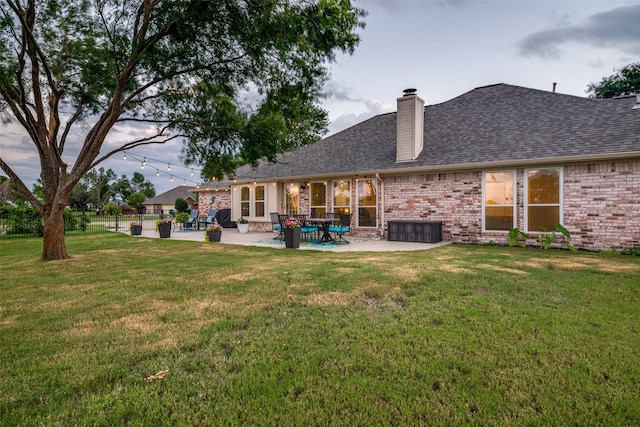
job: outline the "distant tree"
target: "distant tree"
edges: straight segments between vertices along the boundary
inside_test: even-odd
[[[105,170],[102,166],[98,169],[93,169],[86,173],[83,178],[83,182],[87,187],[90,197],[90,201],[96,208],[99,215],[102,215],[104,207],[114,193],[112,183],[117,177],[116,173],[111,169]]]
[[[86,211],[91,203],[91,194],[90,194],[86,183],[82,181],[75,185],[71,193],[69,200],[69,206],[75,209],[82,211]]]
[[[132,193],[140,193],[144,194],[147,198],[151,198],[156,195],[156,191],[152,182],[145,179],[144,175],[138,172],[134,172],[132,178],[130,182],[132,191]]]
[[[130,197],[133,192],[131,183],[129,179],[124,174],[112,184],[113,197],[118,199],[122,201],[126,201]]]
[[[183,139],[186,144],[184,159],[187,164],[202,163],[209,177],[233,173],[237,164],[257,162],[262,155],[273,160],[277,154],[319,139],[325,131],[328,117],[318,104],[328,73],[328,66],[338,52],[352,53],[359,42],[358,29],[366,12],[353,6],[350,0],[5,0],[0,3],[0,111],[5,110],[25,129],[39,157],[45,202],[39,202],[9,164],[0,155],[0,166],[43,216],[43,260],[68,258],[64,237],[63,211],[73,188],[85,174],[113,154],[142,145]],[[128,122],[142,124],[155,132],[108,147],[103,147],[113,127]],[[78,150],[65,150],[70,135],[80,135],[82,143]],[[245,100],[249,87],[261,96],[249,106]],[[91,117],[91,125],[80,122]],[[263,135],[267,128],[275,135]]]
[[[175,202],[175,208],[177,212],[186,212],[189,210],[189,206],[185,199],[181,198],[177,198]]]
[[[143,204],[144,202],[147,198],[144,193],[138,192],[140,193],[135,193],[129,196],[127,200],[127,204],[133,208],[139,211],[143,208]]]
[[[617,71],[611,76],[603,78],[601,82],[596,84],[592,83],[588,84],[587,94],[592,98],[611,98],[616,96],[636,94],[640,94],[640,62],[636,62],[628,65]]]

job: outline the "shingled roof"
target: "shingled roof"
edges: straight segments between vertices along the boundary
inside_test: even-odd
[[[444,103],[426,106],[424,110],[424,147],[416,161],[396,163],[396,113],[379,115],[298,150],[279,156],[277,163],[262,162],[257,169],[247,166],[237,169],[237,180],[309,178],[359,174],[414,172],[494,167],[587,160],[604,160],[608,158],[640,157],[640,108],[634,108],[636,97],[630,96],[607,99],[591,99],[503,84],[477,88]]]
[[[177,199],[181,198],[186,200],[189,196],[194,200],[196,200],[196,196],[193,191],[195,187],[181,185],[174,188],[158,195],[152,198],[145,200],[143,204],[146,205],[174,204]]]

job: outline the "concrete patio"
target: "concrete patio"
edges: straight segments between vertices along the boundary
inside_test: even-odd
[[[305,245],[302,241],[299,250],[315,250],[340,252],[351,251],[370,251],[374,252],[387,251],[410,251],[430,249],[451,243],[449,242],[442,242],[433,244],[427,243],[404,242],[390,241],[382,239],[377,240],[368,238],[352,237],[347,236],[348,240],[353,240],[353,243],[327,246],[317,246]],[[286,249],[284,243],[276,243],[274,240],[277,235],[277,232],[253,232],[241,233],[235,228],[223,229],[223,231],[220,244],[230,244],[254,246],[268,247]],[[204,242],[204,231],[172,230],[170,238],[165,240],[185,240],[197,242]],[[143,230],[141,236],[133,236],[140,238],[159,238],[158,232],[151,230]]]

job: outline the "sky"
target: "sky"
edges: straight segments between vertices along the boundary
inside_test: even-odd
[[[354,5],[368,11],[365,28],[358,31],[362,40],[352,56],[339,54],[329,67],[331,75],[325,89],[330,95],[320,103],[328,111],[330,122],[328,134],[333,134],[376,115],[396,111],[396,100],[405,88],[414,88],[427,105],[442,103],[482,86],[502,83],[550,91],[556,82],[556,92],[585,97],[589,83],[596,83],[628,64],[640,61],[640,0],[619,1],[610,0],[354,0]],[[175,142],[162,146],[156,145],[137,148],[129,152],[126,161],[120,152],[100,165],[131,177],[135,171],[143,173],[154,185],[158,194],[182,184],[191,185],[201,182],[198,168],[183,167],[180,159],[181,143]],[[30,187],[39,175],[39,161],[33,145],[17,127],[0,124],[0,155]],[[108,137],[103,154],[131,139],[133,129],[116,129]],[[86,128],[75,130],[75,142],[80,140]],[[69,152],[74,152],[73,137],[68,142]],[[147,160],[145,169],[141,168],[142,160]]]

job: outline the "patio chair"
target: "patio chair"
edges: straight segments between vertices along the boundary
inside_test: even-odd
[[[204,224],[205,229],[210,225],[214,223],[216,217],[217,209],[210,209],[207,216],[204,220],[200,221],[199,220],[199,224]]]
[[[193,209],[192,211],[191,209],[190,217],[188,221],[184,223],[184,228],[187,229],[193,229],[197,226],[199,211],[198,209]]]
[[[286,216],[282,215],[281,215],[277,212],[271,212],[270,214],[272,226],[272,230],[278,232],[278,235],[274,238],[278,240],[283,240],[284,238],[284,228],[283,223]],[[280,218],[281,216],[285,217],[285,218],[281,219]]]
[[[329,227],[329,231],[336,234],[335,243],[349,243],[349,241],[344,238],[344,234],[349,233],[350,229],[352,214],[342,214],[340,217],[340,221],[339,225],[333,225]]]
[[[319,228],[315,225],[311,224],[307,222],[307,215],[293,215],[294,218],[302,223],[301,229],[301,233],[303,240],[308,241],[309,239],[309,235],[315,234],[315,240],[317,240],[317,236]]]

